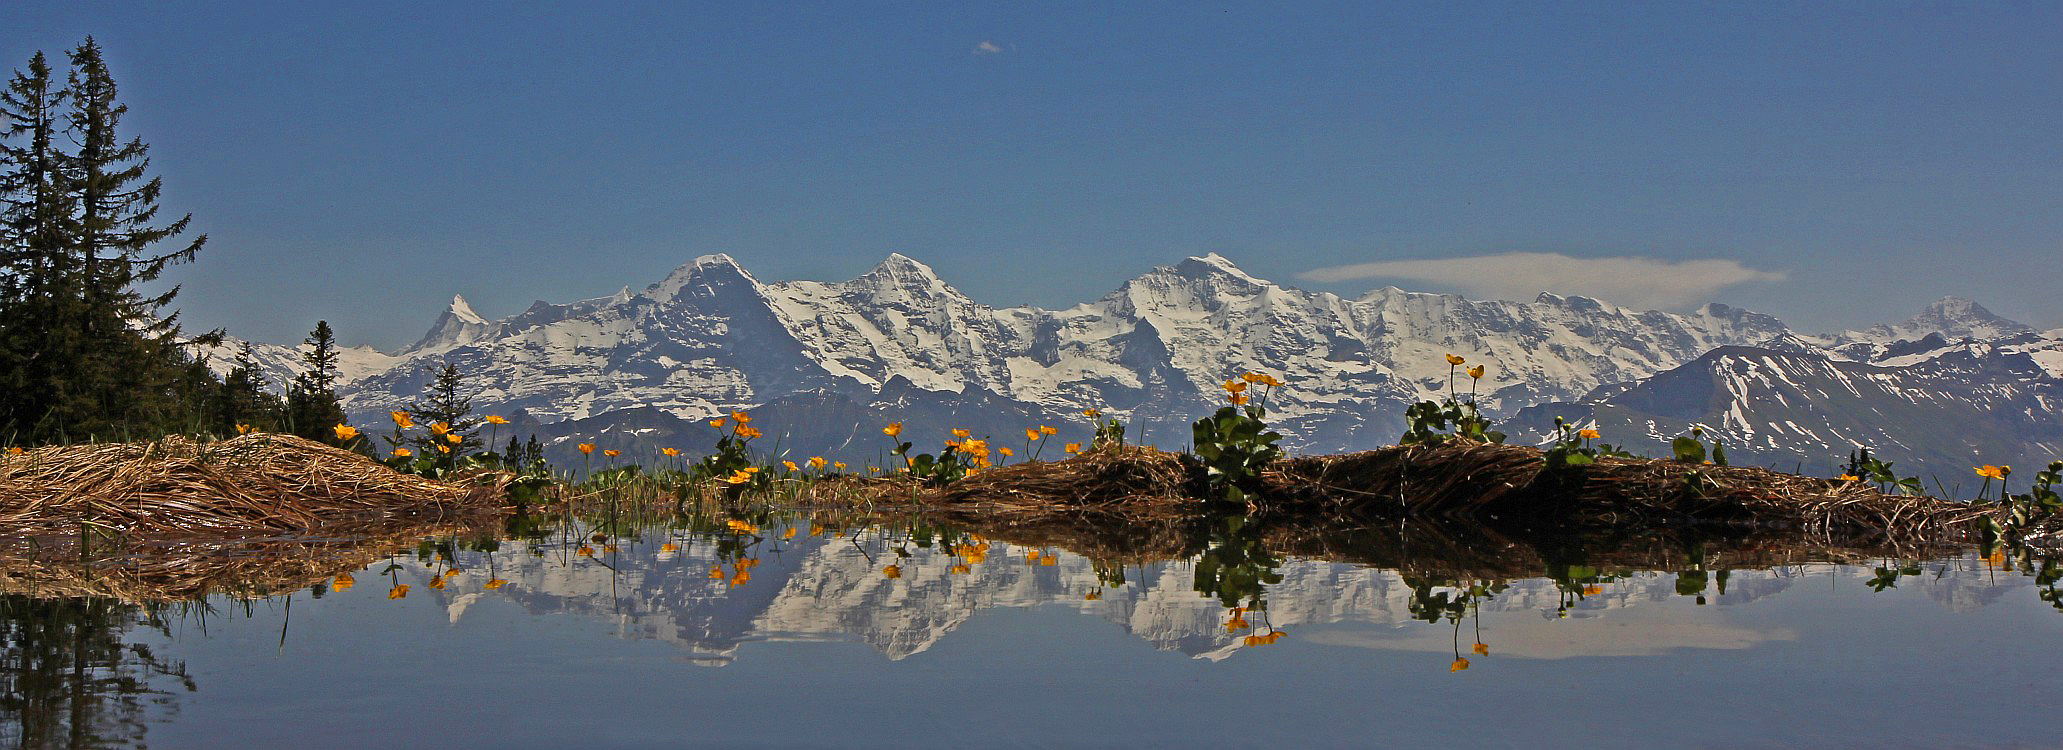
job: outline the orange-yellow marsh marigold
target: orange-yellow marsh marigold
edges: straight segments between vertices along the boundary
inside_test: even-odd
[[[403,447],[397,447],[392,452],[393,457],[405,458],[410,457],[414,454],[410,449]]]
[[[1082,448],[1080,442],[1070,442],[1065,445],[1065,452],[1072,454],[1076,454],[1081,452]]]
[[[436,446],[441,453],[447,453],[447,454],[451,452],[451,448],[445,444]]]
[[[763,435],[762,431],[756,428],[741,425],[736,429],[735,434],[742,438],[749,439],[761,437]]]
[[[731,418],[740,424],[747,424],[753,420],[746,412],[734,410],[731,414]]]
[[[1099,418],[1102,414],[1099,409],[1089,408],[1083,411],[1084,416],[1094,419]]]
[[[882,428],[882,433],[892,438],[899,437],[903,429],[903,423],[899,422],[894,422]]]
[[[451,431],[451,429],[448,423],[440,421],[432,424],[429,429],[435,434],[440,436],[445,435]]]
[[[661,552],[674,552],[678,550],[678,545],[671,543],[666,543],[661,546]]]
[[[1473,653],[1480,655],[1487,655],[1489,652],[1489,646],[1486,644],[1478,642],[1473,645]]]
[[[19,446],[11,446],[8,450],[9,455],[20,456],[26,454],[26,450]]]
[[[971,437],[971,432],[968,430],[959,428],[955,428],[950,431],[955,438],[964,439]]]
[[[787,470],[791,472],[800,472],[800,467],[793,461],[784,460],[782,463]]]
[[[1042,438],[1041,433],[1035,428],[1026,428],[1025,431],[1026,437],[1028,441],[1036,441]]]
[[[680,450],[673,448],[663,448],[661,451],[662,454],[669,457],[675,457],[680,455]]]
[[[1597,439],[1601,437],[1601,433],[1595,429],[1584,429],[1578,431],[1578,437],[1586,439]]]
[[[1473,379],[1480,379],[1485,374],[1485,367],[1479,364],[1468,369],[1467,374]]]
[[[1465,658],[1456,658],[1450,666],[1450,672],[1456,672],[1465,670],[1469,668],[1470,664],[1469,660]]]
[[[720,418],[708,420],[711,427],[719,429],[723,428],[727,423],[726,419]]]
[[[1246,403],[1249,397],[1243,393],[1234,392],[1228,395],[1230,402],[1235,405],[1242,405]]]
[[[344,424],[340,424],[333,427],[334,434],[338,440],[349,440],[358,436],[358,430],[354,427]]]
[[[410,586],[406,584],[396,584],[390,591],[388,595],[390,600],[404,598],[408,593]]]
[[[2004,480],[2009,475],[2011,470],[2009,466],[1984,465],[1976,468],[1976,473],[1982,478]]]
[[[884,567],[882,572],[887,578],[894,579],[900,578],[902,572],[899,566],[895,565],[889,565]]]
[[[1057,428],[1042,425],[1038,428],[1040,433],[1044,435],[1056,435],[1058,432]]]
[[[620,450],[610,449],[605,449],[603,452],[606,457],[616,457],[621,455]]]
[[[253,431],[253,427],[248,424],[237,424],[235,426],[236,432],[240,435],[248,434]]]
[[[1465,358],[1451,353],[1444,356],[1446,360],[1451,366],[1459,366],[1465,363]]]
[[[1842,474],[1837,477],[1837,481],[1852,482],[1859,481],[1860,477],[1850,474]]]
[[[1014,453],[1012,449],[1006,446],[998,446],[997,451],[1006,458],[1014,456]]]
[[[445,435],[448,442],[454,444],[458,444],[462,442],[463,436],[454,433]]]
[[[415,425],[407,413],[403,411],[390,411],[390,416],[399,429],[406,429],[414,427]]]
[[[578,450],[584,454],[592,454],[596,446],[591,443],[581,443],[577,445]]]
[[[845,470],[849,466],[844,462],[834,462],[832,467],[836,470],[841,471]],[[875,471],[878,471],[878,467],[876,467]]]
[[[826,458],[819,456],[813,456],[808,460],[808,464],[812,469],[822,470],[827,464]]]
[[[509,420],[503,417],[491,415],[484,417],[484,420],[490,424],[501,425],[510,424]]]

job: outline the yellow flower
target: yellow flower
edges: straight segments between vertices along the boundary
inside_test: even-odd
[[[747,483],[752,477],[750,472],[739,470],[721,480],[732,485]]]
[[[712,428],[722,429],[727,423],[726,419],[720,418],[710,419],[708,423]]]
[[[453,444],[458,444],[462,442],[463,438],[461,435],[454,433],[445,435],[447,441]]]
[[[388,595],[390,600],[404,598],[408,593],[410,586],[406,584],[398,584],[392,587]]]
[[[729,581],[733,585],[742,585],[748,582],[751,578],[751,572],[741,570]]]
[[[1042,438],[1041,433],[1035,428],[1026,428],[1025,433],[1028,441],[1036,441]]]
[[[356,428],[343,424],[339,424],[332,428],[338,440],[349,440],[354,438],[359,434]]]
[[[1976,473],[1981,477],[1989,479],[1997,479],[2003,481],[2009,475],[2011,470],[2009,466],[2004,466],[1984,465],[1976,469]]]
[[[1249,398],[1245,393],[1234,392],[1229,395],[1230,402],[1234,405],[1242,405],[1246,403]]]
[[[589,443],[581,443],[576,446],[584,455],[591,454],[595,449],[595,444]]]
[[[722,571],[721,567],[713,567],[707,575],[707,578],[713,580],[721,580],[725,577]]]
[[[727,521],[728,528],[735,532],[748,533],[754,533],[758,530],[757,526],[745,521],[735,519]]]
[[[1240,379],[1245,382],[1251,384],[1261,382],[1262,375],[1249,372],[1242,375]]]
[[[355,579],[348,573],[337,575],[332,583],[332,588],[339,592],[348,590],[355,585]]]
[[[1578,432],[1578,436],[1581,438],[1590,439],[1597,439],[1601,437],[1601,433],[1595,429],[1583,429]]]
[[[508,583],[504,579],[494,578],[487,581],[483,587],[489,590],[494,590],[504,586]]]
[[[759,429],[741,425],[735,429],[735,434],[742,438],[749,439],[760,437],[763,433]]]
[[[492,415],[484,417],[484,420],[490,424],[501,425],[509,424],[510,422],[505,418],[498,416],[490,416]]]
[[[964,440],[972,436],[969,430],[956,428],[951,430],[951,433],[955,438]]]
[[[1844,473],[1837,477],[1837,481],[1852,482],[1858,481],[1861,479],[1854,475]]]
[[[900,579],[902,571],[898,565],[889,565],[884,567],[882,572],[887,578],[894,579]]]
[[[453,568],[445,573],[443,577],[447,579],[456,577],[462,573],[461,569]]]
[[[441,453],[445,453],[447,454],[451,452],[451,448],[445,444],[436,446]]]
[[[393,420],[399,429],[408,429],[415,426],[412,420],[405,411],[390,411],[390,416]]]
[[[971,570],[970,566],[963,564],[956,564],[948,567],[948,574],[964,574],[970,572]]]
[[[1012,449],[1006,446],[1001,446],[996,449],[1002,456],[1006,458],[1014,456],[1014,453]]]
[[[1480,655],[1487,655],[1489,652],[1489,648],[1487,644],[1481,643],[1474,643],[1473,649],[1473,653]]]
[[[594,551],[589,547],[583,544],[577,551],[577,556],[582,557],[593,557]]]
[[[440,421],[432,424],[429,429],[435,434],[440,436],[445,435],[451,431],[451,429],[448,423]]]
[[[1453,366],[1459,366],[1465,363],[1465,358],[1461,356],[1449,353],[1445,357],[1446,361]]]
[[[412,450],[404,447],[397,447],[391,452],[394,457],[404,458],[411,457],[413,454]]]
[[[620,450],[611,449],[605,449],[603,452],[606,457],[616,457],[621,455]]]
[[[746,412],[734,410],[731,414],[731,418],[739,424],[743,425],[752,421],[752,419]]]
[[[8,450],[9,455],[20,456],[26,454],[26,450],[19,446],[11,446]]]
[[[782,463],[787,470],[791,472],[800,472],[800,467],[792,461],[784,460]]]
[[[1039,565],[1048,567],[1057,565],[1057,556],[1050,554],[1043,554],[1039,556],[1037,561]]]
[[[820,456],[813,456],[808,460],[808,464],[812,469],[821,470],[826,467],[827,463],[826,459]]]
[[[882,428],[882,432],[886,435],[892,438],[898,438],[903,429],[903,423],[899,422],[894,422]]]
[[[1038,428],[1040,433],[1044,435],[1056,435],[1058,431],[1057,428],[1042,425]]]
[[[798,534],[799,528],[791,526],[784,531],[782,538],[787,539],[792,539]]]
[[[235,427],[236,432],[240,435],[248,434],[252,432],[254,428],[248,424],[237,424]]]
[[[661,546],[661,552],[675,552],[679,550],[678,545],[671,543],[666,543]]]
[[[1081,452],[1082,448],[1080,442],[1070,442],[1065,445],[1065,452],[1071,454],[1077,454]]]
[[[835,470],[842,471],[846,469],[848,465],[844,462],[834,462],[833,467]]]
[[[1091,419],[1096,419],[1100,417],[1102,413],[1097,409],[1093,408],[1089,408],[1082,411],[1083,415]]]
[[[1467,374],[1473,379],[1480,379],[1485,374],[1485,367],[1479,364],[1467,370]]]
[[[1469,660],[1465,658],[1456,658],[1450,666],[1450,672],[1456,672],[1468,669],[1470,665]]]
[[[429,587],[435,590],[441,590],[445,588],[445,581],[446,579],[440,576],[433,576],[428,583]]]
[[[673,448],[663,448],[661,451],[662,454],[669,457],[675,457],[680,455],[680,450]]]

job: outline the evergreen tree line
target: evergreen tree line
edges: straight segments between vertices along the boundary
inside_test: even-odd
[[[283,399],[268,390],[246,346],[228,376],[219,380],[193,355],[189,344],[219,344],[222,332],[182,337],[177,312],[168,309],[179,287],[147,292],[170,266],[191,262],[206,243],[206,234],[185,239],[191,215],[163,222],[158,215],[161,180],[148,174],[148,146],[120,127],[126,111],[99,47],[90,37],[65,55],[68,69],[61,78],[40,51],[0,89],[0,444],[22,444],[151,438],[174,433],[231,434],[241,426],[336,441],[329,429],[345,418],[335,399],[336,347],[327,323],[318,324],[304,356],[309,370],[287,385]]]

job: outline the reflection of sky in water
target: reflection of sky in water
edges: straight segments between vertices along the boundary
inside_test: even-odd
[[[1129,566],[1125,586],[1102,587],[1089,560],[1055,549],[1049,566],[1018,546],[994,541],[984,561],[953,574],[955,560],[928,549],[895,561],[879,537],[806,536],[760,549],[747,583],[712,578],[708,543],[662,553],[656,537],[586,561],[555,547],[538,556],[522,542],[459,556],[465,571],[440,591],[426,586],[433,567],[408,559],[397,574],[410,596],[390,602],[380,564],[358,575],[355,589],[318,600],[296,594],[289,619],[281,601],[176,621],[170,637],[136,636],[188,664],[200,690],[180,697],[179,717],[150,731],[151,743],[171,748],[222,743],[347,747],[399,742],[460,746],[932,746],[964,741],[986,746],[1363,746],[1445,741],[1470,746],[1913,746],[2063,743],[2063,727],[2035,702],[2002,698],[2022,691],[2045,694],[2062,662],[2063,616],[2035,598],[2029,579],[1956,560],[1880,594],[1868,590],[1869,569],[1823,565],[1731,572],[1724,596],[1710,589],[1704,607],[1679,594],[1674,573],[1631,574],[1574,603],[1547,579],[1517,580],[1459,628],[1413,620],[1410,588],[1394,571],[1294,560],[1267,590],[1267,612],[1246,617],[1289,633],[1276,644],[1250,648],[1226,630],[1224,605],[1195,593],[1190,561]],[[1448,672],[1457,639],[1472,667]],[[1489,655],[1467,654],[1479,629]],[[485,591],[489,568],[508,585]],[[899,580],[881,575],[887,562],[899,562]]]

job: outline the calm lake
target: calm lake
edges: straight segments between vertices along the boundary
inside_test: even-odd
[[[213,555],[207,565],[248,566],[249,579],[301,580],[271,596],[209,596],[166,602],[87,597],[77,568],[13,564],[3,580],[0,742],[23,747],[1233,747],[2063,747],[2063,727],[2050,706],[2063,666],[2063,614],[2055,605],[2055,567],[2000,553],[1869,559],[1808,549],[1635,543],[1653,563],[1625,565],[1573,548],[1499,548],[1495,540],[1449,544],[1456,556],[1415,552],[1412,528],[1274,539],[1231,518],[1172,532],[1166,525],[980,534],[927,521],[838,525],[802,514],[762,513],[640,529],[620,521],[458,534],[332,558],[335,548]],[[179,565],[130,562],[134,593],[190,586]]]

